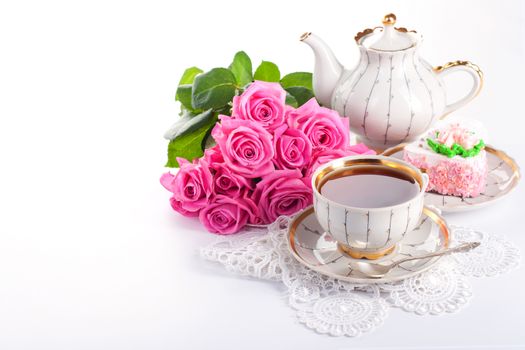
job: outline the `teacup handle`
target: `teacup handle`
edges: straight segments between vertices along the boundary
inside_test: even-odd
[[[450,113],[465,105],[478,95],[483,85],[483,74],[480,68],[475,64],[468,61],[461,61],[457,61],[449,62],[442,66],[438,66],[433,69],[435,73],[442,77],[454,72],[466,72],[473,78],[473,84],[469,93],[464,97],[453,103],[447,104],[445,107],[444,112],[440,119],[445,118]]]

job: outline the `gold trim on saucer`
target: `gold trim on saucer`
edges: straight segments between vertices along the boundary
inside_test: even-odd
[[[450,241],[450,231],[446,222],[442,216],[435,211],[426,206],[424,206],[423,210],[423,214],[428,216],[429,218],[438,224],[444,236],[445,240],[445,244],[444,245],[446,249],[449,245]]]
[[[314,213],[314,208],[315,207],[311,206],[302,211],[299,215],[294,218],[292,223],[291,224],[289,229],[290,231],[290,235],[292,236],[294,235],[296,230],[299,223],[303,221],[305,217],[306,217],[312,213]]]
[[[375,252],[362,252],[338,243],[339,248],[353,258],[359,258],[376,259],[392,252],[396,245],[381,251]],[[445,247],[448,247],[450,240],[450,231],[443,217],[430,208],[425,206],[423,209],[423,215],[425,215],[438,224],[442,232],[445,239]],[[298,226],[305,218],[313,213],[315,215],[314,207],[312,206],[302,211],[299,215],[294,218],[289,228],[289,240],[290,246],[294,252],[295,250],[295,234]],[[361,254],[361,256],[357,255]]]
[[[337,261],[347,255],[342,252],[342,247],[339,243],[337,250],[340,255],[335,255],[328,261],[317,260],[315,261],[309,261],[302,256],[299,252],[300,245],[296,243],[296,235],[300,226],[305,225],[304,220],[310,215],[316,215],[313,206],[309,206],[293,218],[288,229],[288,247],[292,256],[299,262],[313,270],[325,275],[345,281],[356,283],[385,283],[385,279],[381,278],[377,279],[357,276],[351,276],[343,274],[337,274],[327,270],[325,267]],[[444,218],[434,210],[428,207],[424,207],[422,216],[426,216],[423,220],[420,225],[428,219],[435,223],[439,228],[439,235],[442,239],[441,249],[449,247],[451,237],[449,228]],[[388,279],[388,282],[392,282],[402,280],[413,276],[428,270],[438,261],[437,257],[424,267],[416,271],[406,271],[406,275]],[[318,234],[328,234],[322,231]],[[403,243],[401,240],[401,250]]]

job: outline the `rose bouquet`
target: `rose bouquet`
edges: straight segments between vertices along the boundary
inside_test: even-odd
[[[375,153],[363,145],[349,146],[349,127],[347,118],[342,118],[335,111],[319,106],[314,97],[296,109],[286,104],[287,91],[278,83],[256,81],[248,85],[242,94],[233,97],[231,116],[219,114],[219,122],[212,127],[211,135],[217,145],[205,150],[203,156],[192,161],[181,158],[176,159],[180,168],[176,174],[166,173],[161,177],[161,183],[172,195],[170,202],[173,209],[184,216],[197,216],[208,231],[220,234],[236,233],[248,224],[269,224],[282,215],[292,215],[311,204],[312,194],[310,183],[311,176],[318,166],[332,159],[350,155]]]
[[[169,140],[167,167],[180,167],[176,158],[183,158],[190,160],[203,156],[204,149],[209,147],[211,142],[211,131],[217,122],[219,115],[232,115],[232,99],[243,92],[247,86],[255,80],[279,83],[286,93],[285,104],[294,107],[300,107],[314,96],[312,89],[312,74],[308,72],[295,72],[282,76],[277,65],[269,61],[262,61],[253,73],[251,58],[244,52],[239,50],[235,55],[228,68],[220,67],[214,68],[206,72],[197,67],[191,67],[186,69],[179,82],[175,97],[176,101],[180,102],[181,108],[180,117],[165,134],[165,138]]]

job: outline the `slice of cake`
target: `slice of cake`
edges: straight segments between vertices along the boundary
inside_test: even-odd
[[[484,191],[488,171],[485,145],[482,139],[477,136],[476,132],[463,126],[458,123],[454,123],[430,132],[420,140],[406,146],[404,150],[404,160],[425,171],[429,177],[429,185],[426,191],[431,191],[446,195],[451,195],[463,197],[475,197]]]

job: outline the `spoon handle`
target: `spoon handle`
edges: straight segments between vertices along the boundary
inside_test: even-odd
[[[409,257],[398,261],[392,266],[396,266],[402,263],[409,261],[423,259],[433,257],[448,255],[452,253],[462,252],[466,252],[471,250],[479,246],[481,242],[466,242],[468,243],[463,243],[455,247],[446,249],[441,251],[429,254],[419,256],[415,257]]]

